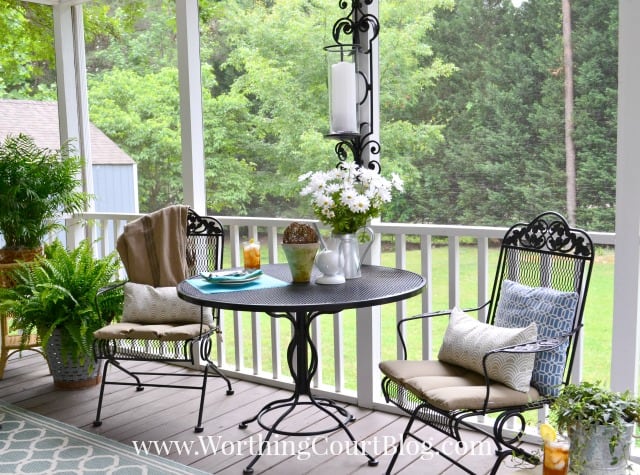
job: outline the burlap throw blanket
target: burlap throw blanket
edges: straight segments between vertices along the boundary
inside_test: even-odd
[[[116,246],[130,281],[160,287],[174,286],[189,276],[186,258],[186,250],[187,238],[186,234],[188,207],[181,205],[174,205],[154,212],[137,219],[126,225],[122,234],[118,237]]]

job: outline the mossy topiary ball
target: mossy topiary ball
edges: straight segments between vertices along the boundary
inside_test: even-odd
[[[285,229],[283,237],[283,244],[301,244],[314,243],[318,242],[318,237],[316,232],[311,225],[301,223],[293,222]]]

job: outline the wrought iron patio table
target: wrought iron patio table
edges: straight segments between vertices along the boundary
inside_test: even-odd
[[[342,429],[357,446],[358,450],[368,458],[369,465],[376,466],[378,461],[365,451],[346,425],[355,419],[350,413],[330,399],[313,396],[311,389],[311,382],[318,368],[318,354],[311,337],[310,325],[321,314],[332,314],[348,309],[368,307],[399,301],[420,294],[426,283],[425,277],[409,271],[387,267],[362,265],[362,277],[348,280],[344,284],[330,285],[315,284],[313,275],[310,283],[298,283],[272,288],[246,289],[230,288],[227,292],[204,293],[185,280],[177,286],[178,294],[182,299],[195,304],[239,311],[263,312],[274,318],[285,318],[292,323],[292,338],[287,351],[287,359],[294,383],[294,390],[291,397],[270,402],[263,407],[255,416],[240,423],[240,428],[246,428],[249,423],[255,421],[268,432],[262,443],[263,447],[245,469],[244,473],[253,473],[253,465],[257,462],[273,434],[292,436],[316,436]],[[334,420],[336,425],[330,428],[297,431],[285,430],[279,427],[282,422],[296,407],[305,405],[315,406]],[[291,282],[288,264],[269,264],[261,266],[265,274],[285,282]],[[277,410],[283,411],[271,425],[261,419],[265,414]]]

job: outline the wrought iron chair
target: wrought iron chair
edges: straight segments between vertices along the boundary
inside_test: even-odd
[[[512,455],[533,464],[541,463],[536,453],[527,451],[520,444],[526,428],[524,413],[546,407],[569,381],[594,258],[594,251],[591,239],[584,231],[570,227],[562,216],[553,212],[545,212],[529,223],[518,223],[509,229],[502,240],[491,299],[481,307],[464,311],[457,309],[408,317],[398,322],[398,333],[404,352],[404,360],[386,361],[379,364],[383,375],[382,388],[385,398],[410,415],[400,443],[396,448],[386,473],[391,473],[406,440],[410,437],[437,453],[467,473],[475,473],[441,447],[434,446],[421,439],[413,429],[415,422],[421,422],[454,439],[462,446],[461,429],[478,431],[489,437],[496,446],[496,459],[491,472],[495,474],[504,458]],[[406,324],[449,314],[449,322],[437,360],[408,360],[404,332]],[[487,313],[486,324],[470,316],[465,312]],[[491,415],[492,426],[479,424],[477,417]]]
[[[202,418],[208,375],[222,377],[226,382],[228,395],[234,394],[230,381],[210,359],[213,335],[219,333],[219,309],[202,308],[180,300],[174,286],[184,278],[205,271],[218,270],[222,267],[224,235],[222,225],[213,217],[200,216],[186,207],[175,206],[167,208],[143,217],[127,225],[123,234],[118,239],[117,248],[129,277],[129,282],[115,284],[100,291],[97,297],[99,307],[109,299],[124,295],[122,321],[113,323],[95,332],[94,349],[96,358],[104,361],[98,406],[94,426],[102,425],[101,415],[105,385],[120,385],[135,386],[139,392],[146,386],[200,390],[200,405],[195,432],[203,432]],[[204,364],[204,370],[200,373],[143,372],[126,369],[122,363],[128,361],[148,361],[168,363]],[[149,375],[200,378],[200,385],[143,382],[140,377]],[[133,378],[128,381],[108,380],[110,364]],[[172,229],[177,220],[180,224],[179,229]],[[124,237],[129,232],[128,245]]]

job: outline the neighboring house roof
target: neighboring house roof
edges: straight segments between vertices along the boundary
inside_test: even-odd
[[[0,99],[0,140],[9,135],[16,135],[21,132],[32,136],[38,146],[53,149],[60,149],[58,106],[56,102],[51,102],[24,100],[14,100]],[[126,165],[135,163],[133,159],[121,149],[101,131],[97,127],[90,123],[91,160],[94,165]]]

